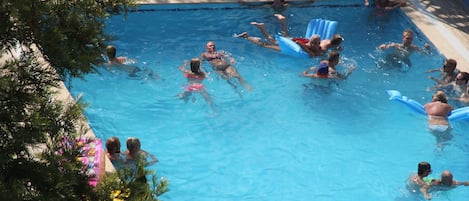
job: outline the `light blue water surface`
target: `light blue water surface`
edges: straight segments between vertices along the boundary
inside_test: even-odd
[[[202,4],[145,6],[123,18],[118,15],[109,19],[107,31],[115,36],[119,55],[135,59],[135,66],[150,69],[158,73],[161,79],[129,77],[127,73],[102,71],[98,74],[89,74],[84,80],[73,80],[71,91],[75,96],[82,92],[84,100],[90,103],[86,115],[95,134],[103,140],[113,135],[121,138],[124,150],[127,137],[140,137],[142,148],[157,156],[160,162],[150,167],[170,181],[170,191],[160,199],[177,201],[262,200],[311,200],[328,201],[351,200],[369,201],[386,200],[423,200],[420,195],[410,196],[405,187],[407,177],[416,171],[418,162],[427,161],[432,163],[435,178],[445,169],[450,169],[458,180],[469,180],[467,122],[453,122],[453,138],[440,148],[435,137],[426,130],[426,118],[393,101],[388,100],[385,89],[395,89],[422,103],[430,101],[432,91],[427,89],[434,84],[425,71],[442,65],[444,58],[434,48],[431,55],[414,54],[411,58],[413,66],[404,72],[400,69],[378,69],[376,64],[385,54],[376,47],[388,41],[401,42],[401,32],[408,27],[416,32],[414,43],[421,46],[429,40],[398,10],[383,15],[375,13],[374,9],[361,6],[363,1],[328,1],[304,7],[290,7],[285,13],[292,36],[303,36],[309,19],[320,18],[339,21],[338,31],[345,39],[341,56],[344,65],[353,65],[358,68],[350,77],[326,90],[305,87],[311,80],[297,76],[310,66],[316,65],[319,59],[303,59],[286,56],[274,51],[259,47],[239,38],[233,38],[232,34],[247,31],[252,35],[261,36],[260,32],[249,23],[253,21],[264,22],[271,33],[278,33],[280,29],[278,22],[270,9],[241,7],[236,4]],[[254,89],[250,92],[239,88],[242,97],[213,71],[204,83],[217,107],[217,112],[213,112],[198,94],[195,101],[186,103],[176,98],[186,80],[177,68],[183,61],[199,56],[208,40],[215,41],[218,49],[230,52],[237,61],[235,65],[241,74]],[[448,193],[436,193],[433,200],[465,200],[469,195],[469,189],[461,187]],[[203,63],[204,68],[211,71],[209,63]]]

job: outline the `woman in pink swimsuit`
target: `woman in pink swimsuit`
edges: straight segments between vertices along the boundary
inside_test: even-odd
[[[187,102],[189,97],[194,92],[200,93],[205,100],[213,110],[213,105],[210,96],[202,83],[203,81],[206,77],[206,73],[201,70],[200,65],[201,61],[197,58],[193,58],[190,62],[186,60],[183,65],[182,64],[179,68],[183,74],[187,79],[188,83],[185,87],[184,85],[184,91],[179,94],[178,95],[179,98],[185,100],[185,102]],[[190,69],[186,68],[189,63],[190,65]]]

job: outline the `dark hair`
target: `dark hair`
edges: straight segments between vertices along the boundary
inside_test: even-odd
[[[459,74],[463,75],[462,76],[462,80],[465,80],[466,85],[467,84],[469,80],[469,73],[467,72],[460,72]]]
[[[457,61],[453,59],[446,59],[446,63],[450,66],[447,67],[452,67],[456,68],[457,64]]]
[[[338,62],[340,57],[340,55],[338,51],[331,51],[329,54],[328,59],[329,63]]]
[[[330,45],[331,44],[333,46],[337,46],[341,44],[343,40],[344,39],[340,36],[342,35],[336,34],[332,37]]]
[[[121,145],[119,138],[115,137],[111,137],[109,138],[108,138],[105,145],[108,153],[112,154],[115,153],[120,153],[120,149]]]
[[[108,57],[111,58],[115,58],[116,56],[116,48],[114,46],[110,45],[106,47],[106,52]]]
[[[197,58],[195,58],[191,60],[190,65],[191,72],[192,72],[197,75],[203,75],[203,73],[200,69],[200,63],[201,63],[199,59]]]
[[[427,162],[420,162],[418,165],[418,175],[422,175],[427,172],[431,170],[431,165]]]

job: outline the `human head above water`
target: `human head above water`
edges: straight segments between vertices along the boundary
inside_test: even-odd
[[[418,173],[416,173],[420,176],[427,176],[432,172],[431,167],[431,165],[427,162],[423,161],[418,164]]]
[[[320,45],[321,39],[319,35],[315,35],[311,36],[311,37],[308,42],[311,45],[315,44],[316,45]]]
[[[343,37],[339,34],[336,34],[332,37],[331,42],[330,44],[335,47],[336,46],[340,46],[340,44],[344,41]]]
[[[208,41],[206,45],[206,49],[208,52],[212,52],[216,51],[215,42],[213,41]]]
[[[457,65],[457,61],[454,59],[446,59],[444,64],[443,67],[444,71],[447,72],[451,72],[451,73],[456,69]]]
[[[126,142],[126,144],[127,148],[130,153],[136,153],[140,151],[140,149],[141,145],[139,140],[138,138],[130,137],[129,137]]]
[[[469,80],[469,73],[465,72],[459,72],[456,76],[455,81],[458,82],[463,82],[461,83],[456,83],[459,84],[467,84]]]
[[[116,56],[116,47],[112,45],[108,45],[106,48],[106,53],[109,59],[117,57]]]
[[[119,138],[115,137],[111,137],[109,138],[108,138],[105,145],[106,147],[107,152],[110,154],[120,153],[120,149],[121,145]]]
[[[191,72],[192,72],[196,74],[201,74],[200,68],[200,64],[201,62],[199,58],[192,58],[190,62],[190,66]]]
[[[405,31],[404,29],[402,36],[402,40],[404,45],[411,45],[413,41],[414,37],[414,32],[411,30],[410,29],[406,29]]]
[[[442,172],[441,177],[441,183],[446,186],[451,186],[453,182],[453,176],[451,172],[447,170],[446,170]]]
[[[432,101],[434,102],[438,101],[443,103],[447,103],[447,98],[446,94],[442,91],[437,91],[432,97]]]

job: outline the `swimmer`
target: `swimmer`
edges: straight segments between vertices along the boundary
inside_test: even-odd
[[[329,57],[325,60],[320,61],[320,64],[318,68],[314,67],[309,68],[306,72],[305,70],[302,75],[306,77],[317,78],[322,78],[343,79],[341,80],[347,79],[347,78],[356,68],[352,65],[346,72],[342,74],[337,72],[336,66],[339,64],[340,55],[338,51],[333,51],[329,53]],[[308,73],[311,71],[315,71],[316,69],[316,73],[312,74]],[[325,70],[324,67],[329,67]],[[325,74],[325,73],[327,69],[327,74]]]
[[[451,112],[454,108],[450,105],[448,103],[447,97],[445,93],[442,91],[437,91],[432,97],[432,102],[426,103],[424,106],[426,112],[428,116],[428,128],[434,133],[442,133],[449,132],[451,129],[450,125],[448,121],[448,117],[451,113]]]
[[[263,2],[256,1],[254,2],[251,1],[239,0],[239,3],[242,5],[252,6],[253,5],[259,5],[260,2],[261,4],[261,6],[264,7],[270,7],[276,13],[281,13],[285,11],[289,5],[289,4],[302,5],[308,5],[314,2],[314,0],[291,1],[283,0],[261,1]]]
[[[231,82],[231,78],[237,78],[240,85],[244,87],[248,90],[250,90],[253,88],[248,84],[244,80],[233,65],[236,62],[235,59],[223,51],[217,51],[216,49],[215,42],[209,41],[206,45],[206,52],[201,53],[201,57],[203,61],[208,61],[211,65],[213,70],[214,70],[234,88],[236,89],[238,87],[233,83]]]
[[[412,192],[414,193],[419,192],[417,191],[423,192],[423,187],[430,184],[431,180],[430,181],[428,177],[432,172],[431,165],[427,162],[423,161],[418,164],[418,170],[417,174],[412,174],[408,179],[407,189]]]
[[[402,34],[402,43],[396,43],[380,44],[379,49],[383,50],[390,49],[390,48],[394,50],[393,53],[386,55],[384,63],[395,67],[400,65],[402,68],[402,63],[406,64],[410,68],[412,65],[409,57],[413,53],[417,51],[423,53],[429,53],[430,47],[429,43],[425,43],[425,50],[413,44],[414,37],[414,33],[411,29],[406,29]]]
[[[429,185],[425,185],[422,189],[422,192],[427,200],[429,200],[433,197],[428,193],[430,189],[435,191],[442,190],[448,190],[454,188],[455,188],[460,185],[469,186],[469,182],[468,181],[460,182],[453,179],[453,176],[451,172],[447,170],[446,170],[442,172],[441,177],[440,179],[436,179],[432,181]]]
[[[105,145],[106,147],[106,155],[111,161],[115,168],[116,167],[117,168],[121,166],[124,161],[123,158],[123,156],[120,149],[121,148],[121,144],[119,138],[115,137],[112,137],[108,138]]]
[[[376,8],[387,10],[392,10],[397,8],[406,6],[406,2],[405,1],[393,0],[375,0]],[[370,5],[369,0],[365,0],[365,6],[369,6]]]
[[[125,153],[125,159],[127,164],[132,163],[130,164],[137,162],[137,160],[144,160],[145,164],[145,166],[149,166],[154,164],[154,163],[158,162],[158,159],[153,155],[142,149],[141,148],[141,144],[139,139],[137,138],[131,137],[127,139],[126,143],[127,149]]]
[[[441,90],[442,90],[451,97],[462,97],[467,91],[467,85],[469,81],[469,73],[465,72],[459,72],[456,76],[454,81],[451,82],[447,84],[444,84],[435,86],[436,89]]]
[[[146,68],[142,69],[138,67],[131,65],[126,64],[128,63],[135,62],[125,57],[119,56],[121,57],[116,57],[116,47],[112,45],[108,45],[106,48],[106,54],[108,58],[109,61],[104,65],[107,70],[112,71],[115,69],[129,73],[130,78],[131,77],[137,77],[155,79],[160,79],[160,76],[156,73],[151,70]]]
[[[295,42],[303,49],[303,51],[307,52],[310,57],[314,57],[323,55],[328,49],[332,49],[341,50],[340,44],[344,40],[341,36],[337,34],[330,40],[325,40],[321,41],[320,35],[312,35],[309,39],[303,38],[290,38]],[[272,49],[278,51],[282,51],[278,43],[273,36],[270,35],[267,31],[264,23],[254,22],[250,23],[259,29],[263,35],[265,39],[258,37],[249,36],[248,32],[244,32],[240,34],[235,34],[234,37],[243,38],[255,44],[265,48]],[[281,25],[282,32],[284,37],[290,37],[288,31],[286,21],[286,17],[280,14],[273,15],[277,18]]]
[[[122,64],[128,59],[125,57],[121,57],[123,56],[117,57],[116,56],[116,47],[112,45],[108,45],[106,48],[106,54],[109,60],[108,63],[113,64]]]
[[[427,73],[436,72],[441,72],[441,75],[440,79],[430,76],[428,78],[433,80],[434,81],[439,85],[442,85],[450,83],[455,80],[456,77],[459,72],[456,68],[457,64],[457,61],[453,59],[446,59],[442,67],[441,68],[431,69],[426,71]]]
[[[201,61],[197,58],[193,58],[190,62],[186,60],[183,65],[180,66],[179,69],[187,79],[188,83],[188,85],[184,88],[184,92],[178,94],[178,97],[186,102],[188,101],[188,97],[192,95],[195,92],[201,94],[201,95],[205,100],[209,106],[213,109],[213,104],[209,94],[206,90],[204,84],[203,86],[202,82],[207,76],[207,74],[201,69],[200,65]],[[190,65],[190,70],[186,69],[186,68],[189,63]]]

